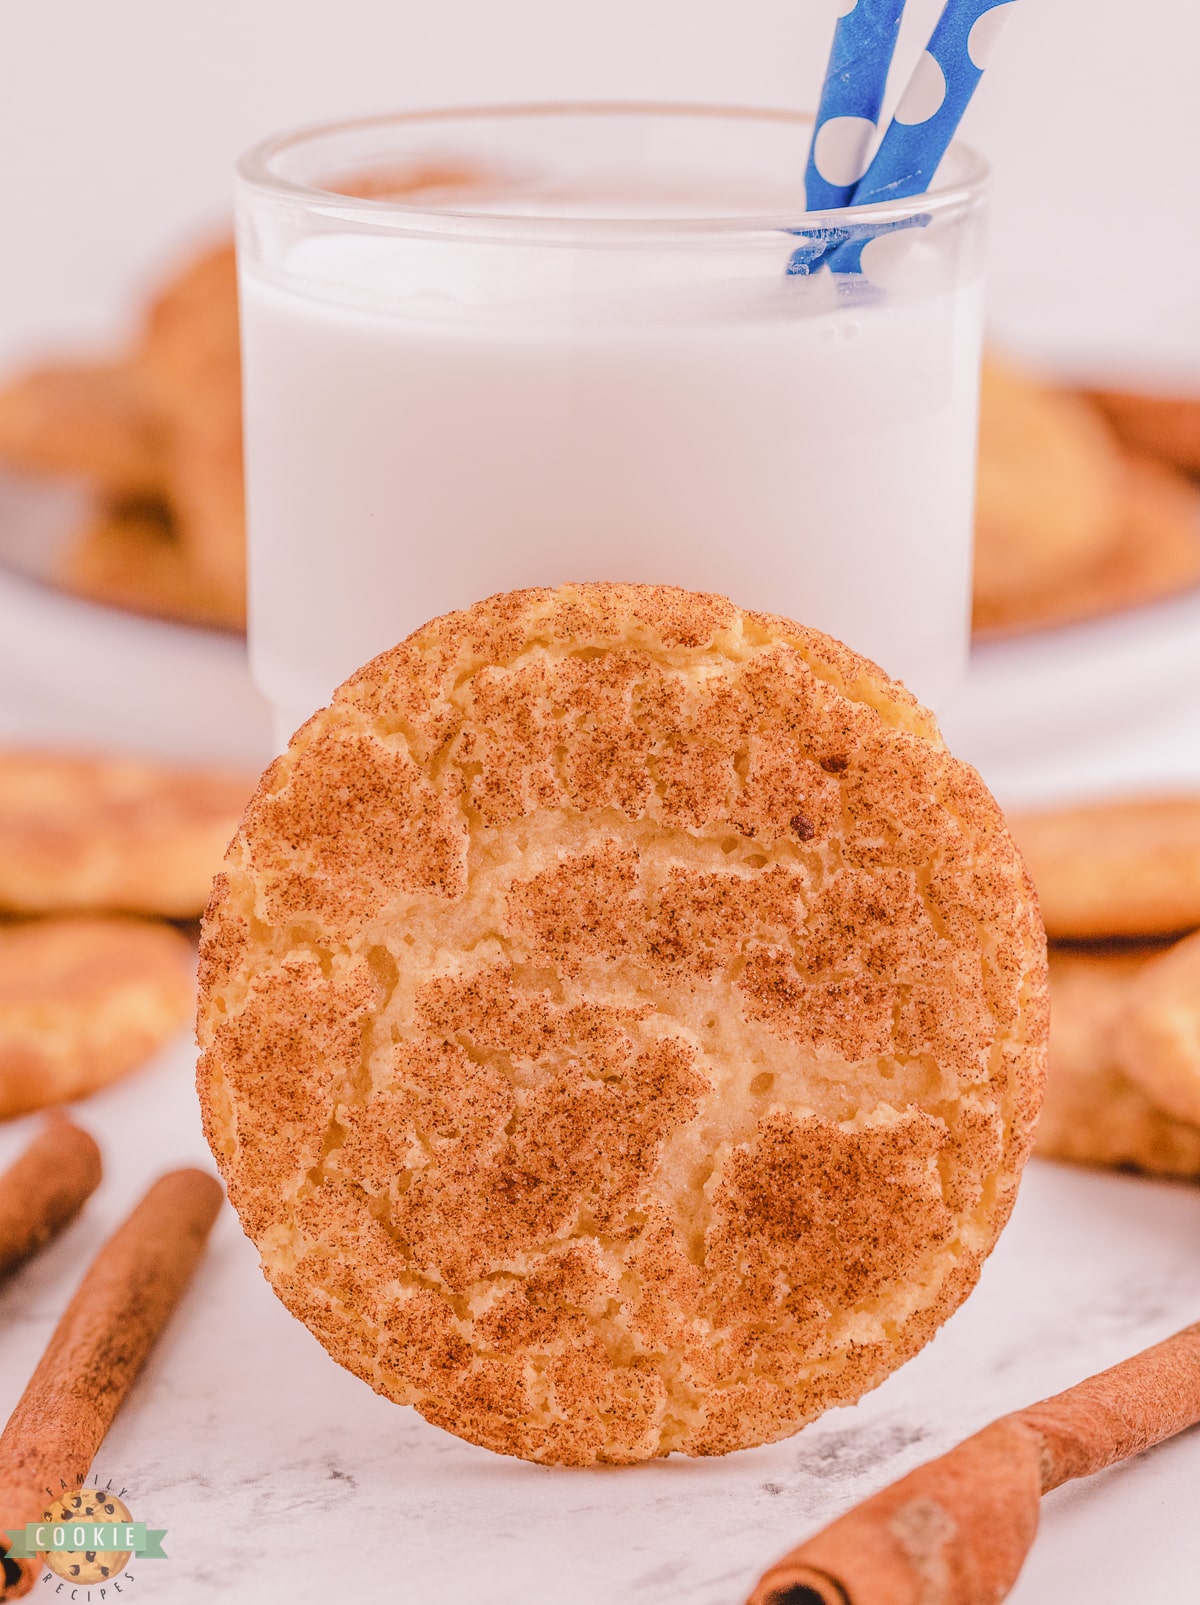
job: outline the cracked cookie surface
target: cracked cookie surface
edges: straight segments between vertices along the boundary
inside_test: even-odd
[[[275,1291],[344,1366],[437,1424],[495,1450],[552,1463],[630,1462],[671,1452],[716,1453],[777,1439],[874,1386],[922,1345],[969,1292],[1012,1204],[1040,1100],[1046,1037],[1045,949],[1034,893],[996,805],[974,772],[945,752],[932,717],[874,666],[823,635],[715,598],[666,588],[581,585],[503,595],[432,623],[355,674],[266,773],[217,881],[202,940],[200,1092],[209,1139]]]

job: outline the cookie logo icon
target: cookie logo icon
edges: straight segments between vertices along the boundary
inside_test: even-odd
[[[90,1538],[102,1543],[112,1540],[112,1527],[133,1526],[130,1512],[124,1503],[109,1492],[93,1488],[80,1488],[66,1494],[47,1508],[44,1514],[45,1537],[52,1543],[73,1546],[43,1549],[43,1558],[47,1567],[60,1578],[78,1584],[100,1583],[119,1574],[130,1560],[134,1549],[117,1550],[75,1547],[77,1543],[86,1545]]]
[[[7,1561],[40,1557],[53,1575],[67,1583],[85,1588],[81,1596],[74,1589],[69,1597],[83,1605],[92,1600],[91,1587],[99,1584],[97,1603],[108,1598],[106,1584],[119,1576],[125,1581],[133,1581],[125,1569],[132,1558],[167,1559],[163,1546],[166,1529],[151,1529],[143,1522],[134,1520],[119,1494],[113,1493],[111,1481],[106,1487],[84,1486],[65,1488],[58,1498],[47,1488],[48,1503],[40,1519],[10,1533],[5,1564],[5,1579],[11,1584]]]

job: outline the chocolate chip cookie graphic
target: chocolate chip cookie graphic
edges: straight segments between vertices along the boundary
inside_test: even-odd
[[[132,1522],[130,1512],[121,1500],[105,1490],[85,1487],[70,1491],[44,1511],[44,1523],[52,1530],[61,1526],[67,1539],[82,1523]],[[69,1582],[80,1585],[102,1584],[121,1573],[131,1558],[132,1551],[117,1552],[63,1549],[42,1552],[49,1571]]]

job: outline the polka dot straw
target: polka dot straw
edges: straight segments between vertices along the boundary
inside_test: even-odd
[[[808,210],[840,208],[849,205],[856,185],[866,170],[883,99],[905,0],[839,0],[839,13],[815,122],[806,171],[806,197]]]
[[[947,0],[929,43],[918,62],[876,154],[854,191],[852,205],[876,204],[921,193],[927,189],[978,84],[1003,27],[1014,9],[1015,0]]]
[[[879,146],[848,204],[852,207],[877,204],[925,192],[954,135],[1016,0],[947,0],[928,45],[919,60]],[[838,275],[860,274],[863,247],[882,229],[849,229],[843,239],[831,238],[832,230],[796,231],[806,243],[795,248],[787,269],[790,274],[811,274],[824,265]],[[927,221],[916,217],[910,227]]]

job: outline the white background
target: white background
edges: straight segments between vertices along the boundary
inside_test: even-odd
[[[258,137],[310,120],[441,103],[582,97],[657,98],[797,106],[814,103],[837,0],[358,0],[10,0],[0,9],[0,366],[54,346],[113,338],[132,320],[144,290],[197,235],[222,227],[228,214],[231,164]],[[1195,172],[1195,60],[1200,54],[1200,10],[1187,0],[1021,0],[967,122],[970,134],[995,161],[997,173],[993,269],[994,323],[1059,367],[1177,369],[1200,378],[1200,191]],[[897,70],[902,80],[927,35],[939,0],[910,0]]]

